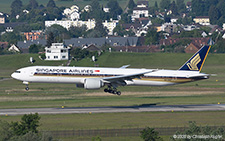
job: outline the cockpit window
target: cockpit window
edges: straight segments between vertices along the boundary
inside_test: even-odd
[[[15,73],[21,73],[21,71],[15,71]]]

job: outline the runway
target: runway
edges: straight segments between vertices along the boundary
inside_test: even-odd
[[[118,106],[112,107],[84,107],[64,108],[33,108],[13,109],[0,109],[0,116],[22,115],[27,114],[33,113],[46,114],[70,114],[95,113],[107,113],[126,112],[171,112],[184,111],[182,112],[191,111],[225,111],[225,104],[205,104],[203,105],[151,105],[131,106],[126,106],[116,107]]]

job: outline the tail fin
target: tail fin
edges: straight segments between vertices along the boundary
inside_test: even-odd
[[[198,71],[200,72],[206,59],[206,58],[211,47],[212,46],[208,46],[206,45],[204,46],[189,59],[179,70],[187,70],[194,71]]]

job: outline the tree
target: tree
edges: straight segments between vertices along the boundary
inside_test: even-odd
[[[148,45],[157,44],[159,40],[159,33],[155,30],[157,29],[152,29],[154,28],[150,29],[147,33],[145,38],[146,40],[145,39],[145,44]]]
[[[190,138],[181,139],[184,140],[189,140],[187,141],[191,140],[200,141],[204,140],[208,141],[213,140],[223,140],[223,138],[216,139],[210,138],[204,138],[206,139],[201,138],[197,138],[192,135],[212,136],[211,135],[217,136],[216,135],[224,136],[225,133],[223,128],[220,128],[220,127],[216,129],[214,128],[212,128],[208,126],[197,126],[196,122],[191,122],[193,121],[189,122],[189,128],[182,132],[180,131],[177,131],[175,135],[176,138],[176,135],[185,135]],[[174,135],[170,139],[175,141],[178,139],[174,138],[174,136]]]
[[[163,139],[159,137],[159,132],[155,131],[154,128],[150,128],[148,127],[146,128],[141,131],[140,130],[141,136],[141,138],[145,140],[146,141],[154,141],[161,140]]]
[[[154,6],[156,8],[158,8],[158,4],[156,0]]]
[[[129,0],[127,7],[130,9],[128,10],[133,10],[134,7],[136,7],[136,5],[133,0]]]
[[[173,15],[178,15],[178,9],[176,4],[175,1],[173,1],[170,6],[170,10],[171,10]]]
[[[39,117],[38,113],[34,113],[36,114],[30,114],[26,115],[28,114],[23,115],[23,117],[22,117],[20,122],[16,121],[18,122],[12,122],[12,130],[14,134],[20,136],[20,135],[24,135],[29,132],[38,133],[37,127],[39,126],[40,115]]]
[[[0,120],[0,140],[3,141],[9,140],[12,135],[11,131],[10,130],[10,124],[8,122]]]
[[[220,14],[218,8],[217,10],[216,6],[212,5],[209,10],[209,16],[211,25],[212,24],[217,24],[218,19],[220,18]]]
[[[77,27],[71,26],[69,29],[70,36],[73,38],[76,38],[84,36],[86,32],[87,28],[84,24],[83,26],[79,27]]]
[[[22,37],[17,33],[13,32],[10,32],[3,34],[1,37],[0,41],[9,42],[9,44],[15,44],[20,40],[21,40]]]
[[[55,40],[53,32],[50,32],[47,37],[47,47],[50,47],[52,44],[53,42],[54,44]]]
[[[120,24],[121,22],[121,24],[126,23],[131,23],[132,22],[131,17],[128,13],[123,13],[121,16]]]
[[[178,9],[178,11],[182,13],[183,12],[185,12],[186,8],[184,1],[185,0],[176,0],[176,4]]]
[[[63,39],[67,39],[70,38],[69,32],[68,32],[66,28],[65,28],[60,25],[55,24],[50,27],[48,27],[46,31],[47,35],[48,35],[52,32],[53,34],[54,42],[62,42]]]
[[[11,16],[15,18],[15,16],[19,15],[22,11],[22,9],[23,5],[21,0],[14,0],[11,5],[10,8],[11,6]]]
[[[107,35],[107,30],[105,27],[104,28],[101,20],[97,20],[93,31],[91,33],[93,34],[92,37],[103,37]]]
[[[107,5],[110,9],[110,14],[113,19],[117,19],[117,16],[122,14],[123,10],[122,9],[118,3],[117,0],[110,0],[107,4]]]
[[[35,0],[30,0],[28,5],[27,6],[28,11],[29,10],[38,8],[38,2]]]
[[[47,2],[47,7],[51,8],[55,8],[56,6],[55,2],[53,1],[55,0],[49,0],[48,4]]]
[[[30,46],[29,49],[29,53],[38,53],[39,51],[38,46],[35,44],[34,44]]]
[[[92,0],[92,3],[90,4],[92,8],[91,12],[90,13],[89,17],[92,17],[96,20],[101,20],[103,16],[103,9],[101,8],[98,0]]]
[[[216,7],[217,7],[221,15],[225,15],[225,0],[220,0]]]
[[[169,9],[170,5],[170,0],[161,0],[160,4],[160,8],[164,10],[167,9]]]

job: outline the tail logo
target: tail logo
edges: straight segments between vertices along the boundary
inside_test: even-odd
[[[191,63],[187,63],[188,68],[191,70],[197,70],[198,71],[199,70],[197,66],[201,61],[200,55],[198,54],[189,62]]]

